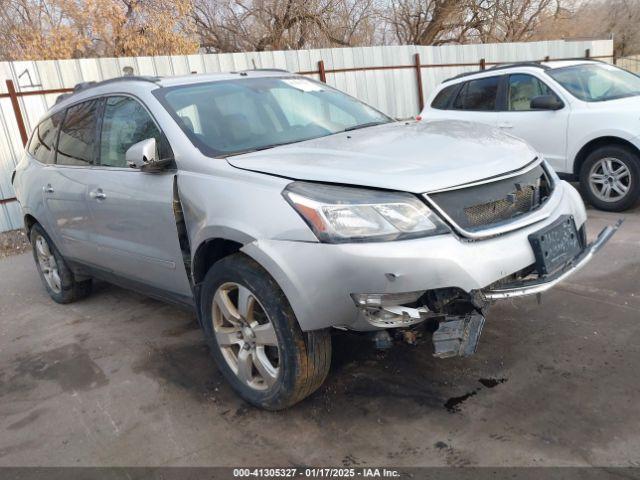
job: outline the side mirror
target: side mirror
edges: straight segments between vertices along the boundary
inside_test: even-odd
[[[560,100],[554,95],[542,95],[531,98],[530,107],[533,110],[558,110],[564,108],[564,103]]]
[[[157,161],[157,150],[155,138],[148,138],[133,145],[126,151],[125,158],[128,165],[132,168],[138,168],[142,170],[147,166],[151,165]]]

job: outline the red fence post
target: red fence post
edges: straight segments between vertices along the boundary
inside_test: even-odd
[[[320,81],[324,83],[326,83],[326,77],[325,68],[323,60],[319,60],[318,63],[318,72],[320,77]]]
[[[479,67],[481,71],[484,71],[486,68],[486,62],[485,58],[481,58],[479,62]]]
[[[28,140],[28,135],[26,129],[18,100],[18,96],[13,83],[12,79],[7,79],[6,84],[16,119],[18,128],[21,138],[23,144],[25,147]]]
[[[419,109],[421,113],[424,108],[424,97],[422,80],[421,69],[421,64],[420,57],[419,53],[415,53],[414,57],[414,61],[416,72],[417,89],[418,95],[418,99]]]

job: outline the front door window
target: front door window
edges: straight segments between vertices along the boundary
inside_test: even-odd
[[[508,101],[508,106],[510,111],[526,111],[531,110],[531,100],[536,97],[547,95],[555,95],[555,93],[544,83],[534,76],[525,74],[515,74],[509,76]]]

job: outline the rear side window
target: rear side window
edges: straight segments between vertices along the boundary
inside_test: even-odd
[[[454,103],[454,108],[459,110],[480,111],[493,111],[495,110],[499,79],[498,75],[493,77],[482,78],[466,82],[461,89]]]
[[[168,144],[148,112],[138,101],[129,97],[121,96],[115,96],[106,98],[102,126],[100,148],[100,165],[114,167],[127,167],[125,156],[127,150],[134,144],[147,139],[155,138],[160,158],[168,158],[172,156],[167,152]]]
[[[431,108],[445,110],[450,108],[451,100],[457,89],[459,85],[455,84],[447,87],[441,90],[436,96],[431,104]]]
[[[56,140],[58,131],[63,115],[62,113],[57,113],[41,122],[35,130],[29,145],[28,150],[29,154],[40,163],[49,164],[53,163],[55,158],[54,153]]]
[[[96,149],[96,129],[99,100],[91,100],[69,108],[67,112],[61,129],[57,152],[56,163],[62,165],[73,165],[84,166],[92,164],[94,161]]]

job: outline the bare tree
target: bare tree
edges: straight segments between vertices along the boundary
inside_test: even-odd
[[[169,2],[162,0],[0,0],[0,59],[37,59],[97,56],[152,55],[204,52],[260,51],[398,43],[402,44],[437,45],[448,43],[498,42],[571,37],[607,37],[613,33],[617,55],[640,53],[640,0],[176,0]]]
[[[392,0],[387,10],[383,14],[383,18],[388,24],[398,43],[403,44],[435,45],[455,40],[453,32],[461,27],[464,22],[467,9],[467,2],[454,0]]]
[[[523,41],[531,39],[540,27],[543,19],[552,18],[560,12],[561,0],[480,0],[472,3],[471,8],[479,19],[478,40],[482,42],[508,42]]]
[[[373,18],[375,11],[373,0],[196,0],[194,12],[196,24],[202,47],[207,51],[220,52],[252,50],[256,51],[288,49],[314,48],[332,46],[350,46],[358,44],[370,44],[373,40],[375,28]]]
[[[640,0],[610,0],[608,1],[601,1],[591,5],[585,6],[583,11],[578,12],[583,18],[587,17],[600,20],[599,27],[594,28],[594,33],[601,37],[607,37],[610,33],[613,37],[615,50],[618,56],[623,56],[640,53]]]
[[[542,18],[555,12],[559,7],[562,0],[463,0],[459,1],[445,0],[392,0],[384,16],[399,43],[434,45],[446,43],[491,42],[518,41],[525,40],[533,36],[540,25]]]
[[[564,0],[556,15],[548,16],[540,22],[540,27],[531,39],[566,38],[608,38],[613,37],[615,51],[618,56],[622,56],[640,53],[640,4],[640,0],[607,0],[573,1]]]
[[[0,53],[3,59],[45,59],[99,56],[148,55],[191,53],[197,52],[198,45],[191,16],[192,0],[178,0],[171,2],[157,0],[0,0]]]

